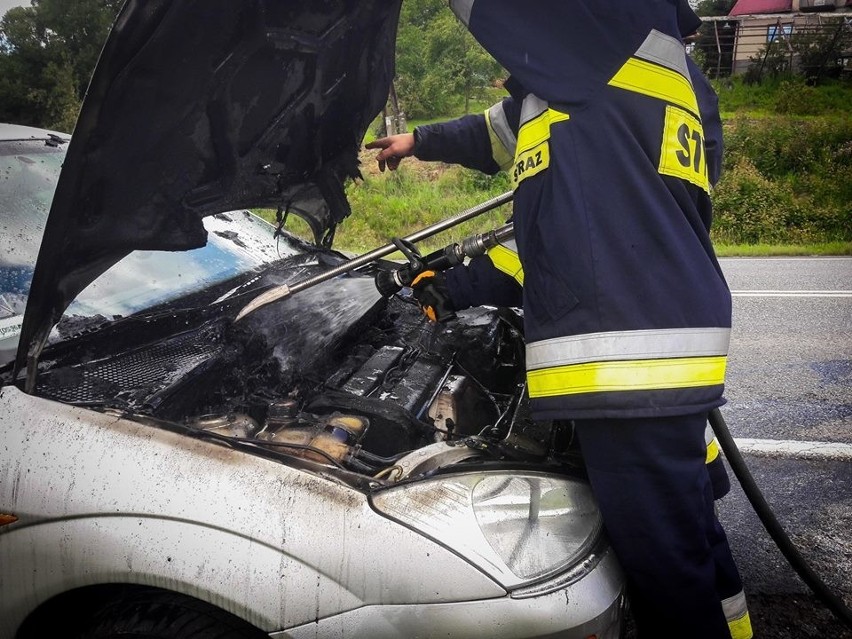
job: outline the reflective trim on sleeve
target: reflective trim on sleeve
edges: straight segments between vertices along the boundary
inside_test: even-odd
[[[538,398],[600,392],[633,391],[675,389],[723,385],[727,357],[704,357],[600,362],[554,367],[528,371],[527,375],[530,398]]]
[[[517,142],[517,138],[508,123],[502,103],[498,103],[487,110],[485,116],[491,144],[493,158],[501,170],[508,170],[512,165]]]
[[[459,19],[465,26],[469,26],[470,18],[474,2],[474,0],[450,0],[449,4],[451,9]]]
[[[705,435],[704,433],[706,448],[706,463],[709,464],[713,462],[720,454],[720,446],[710,425],[708,423],[705,427]]]
[[[548,108],[548,103],[544,100],[532,94],[527,94],[524,99],[521,106],[520,121],[520,127],[544,113]]]
[[[515,188],[525,179],[548,169],[550,157],[549,150],[550,127],[553,124],[571,119],[569,114],[549,108],[547,102],[531,94],[524,99],[521,110],[520,125],[511,177]]]
[[[629,331],[618,331],[594,333],[556,338],[529,343],[526,348],[526,360],[528,370],[593,362],[636,359],[679,358],[722,356],[727,355],[730,337],[730,328],[706,328],[656,329]]]
[[[753,633],[750,621],[745,595],[742,591],[732,597],[722,600],[722,606],[730,631],[732,639],[752,639]]]
[[[487,253],[495,267],[500,271],[512,277],[522,286],[524,282],[524,274],[520,260],[513,242],[505,245],[498,245],[491,249]]]
[[[720,453],[720,447],[718,442],[714,437],[711,442],[707,444],[706,451],[706,456],[705,463],[709,464],[716,460]]]

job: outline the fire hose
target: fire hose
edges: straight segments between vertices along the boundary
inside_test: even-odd
[[[792,542],[777,519],[752,476],[718,408],[710,412],[709,422],[733,471],[752,507],[769,535],[790,565],[824,605],[847,627],[852,628],[852,612],[837,594],[832,592],[807,562]]]

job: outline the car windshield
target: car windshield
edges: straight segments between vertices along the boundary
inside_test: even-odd
[[[272,226],[248,212],[238,211],[206,217],[204,221],[208,234],[207,246],[184,252],[136,251],[127,256],[85,289],[66,311],[65,317],[73,316],[77,321],[89,318],[111,318],[130,315],[179,298],[253,270],[264,264],[299,252],[298,244],[285,240],[275,243]],[[0,141],[0,287],[0,366],[13,357],[42,236],[67,145],[44,140]]]

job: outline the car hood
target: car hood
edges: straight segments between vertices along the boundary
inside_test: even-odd
[[[335,226],[351,212],[342,189],[345,178],[358,176],[358,150],[367,126],[384,105],[393,73],[394,47],[400,0],[128,0],[119,14],[94,73],[67,154],[45,230],[21,333],[17,369],[30,357],[30,375],[49,332],[78,292],[132,250],[187,250],[206,244],[202,218],[213,213],[249,207],[278,207],[306,218],[318,243],[330,244]]]

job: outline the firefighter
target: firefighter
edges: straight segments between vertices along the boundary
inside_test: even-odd
[[[509,171],[515,190],[513,214],[519,258],[523,266],[523,303],[531,410],[537,419],[572,419],[612,545],[625,571],[640,636],[747,639],[752,636],[742,585],[723,530],[715,516],[704,435],[708,411],[721,404],[731,319],[731,297],[709,239],[711,165],[721,155],[708,152],[708,134],[716,127],[717,111],[702,113],[698,102],[706,88],[690,67],[680,37],[698,29],[698,19],[681,0],[586,0],[519,3],[506,0],[450,0],[451,7],[473,35],[510,73],[509,97],[486,114],[416,129],[414,135],[376,140],[379,164],[394,169],[405,156],[456,163],[493,173],[501,167]]]

